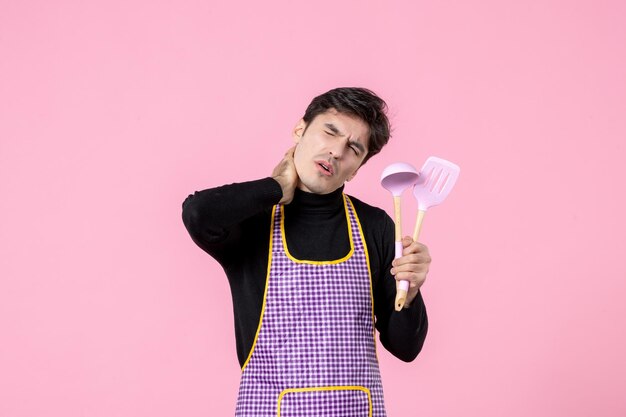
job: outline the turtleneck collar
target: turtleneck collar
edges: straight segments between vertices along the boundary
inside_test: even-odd
[[[285,207],[290,209],[322,211],[335,211],[339,209],[343,209],[343,194],[344,186],[342,185],[339,189],[327,194],[317,194],[306,192],[296,188],[294,193],[294,197],[291,203]]]

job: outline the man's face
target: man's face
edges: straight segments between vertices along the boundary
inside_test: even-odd
[[[359,118],[338,112],[334,109],[330,109],[324,113],[318,115],[307,125],[302,119],[296,126],[293,133],[294,139],[297,144],[294,155],[294,163],[300,180],[298,186],[301,190],[318,194],[326,194],[334,191],[353,178],[367,154],[368,147],[369,129],[366,123]]]

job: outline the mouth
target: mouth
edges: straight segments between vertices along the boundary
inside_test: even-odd
[[[331,176],[334,174],[334,170],[333,166],[329,162],[322,160],[317,160],[315,162],[318,168],[322,174],[329,176]]]

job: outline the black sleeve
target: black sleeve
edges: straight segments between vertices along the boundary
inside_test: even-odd
[[[428,322],[425,305],[420,291],[410,305],[399,312],[395,311],[396,281],[390,272],[395,250],[394,241],[394,224],[390,217],[385,213],[383,232],[383,239],[381,251],[382,258],[378,276],[376,280],[375,306],[376,326],[380,334],[380,340],[384,347],[396,357],[406,362],[410,362],[414,360],[421,350],[428,330]]]
[[[241,223],[245,220],[278,203],[282,197],[282,190],[277,181],[269,177],[258,180],[231,184],[196,192],[186,198],[182,205],[182,216],[183,222],[193,241],[201,248],[223,265],[228,262],[228,256],[236,252],[231,250],[241,237]]]

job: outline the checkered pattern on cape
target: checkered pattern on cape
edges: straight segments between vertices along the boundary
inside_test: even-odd
[[[292,259],[283,243],[283,211],[279,205],[274,206],[270,264],[261,323],[250,356],[244,365],[236,409],[236,417],[311,417],[327,416],[338,417],[385,416],[383,393],[375,346],[371,282],[365,245],[356,214],[349,198],[344,194],[343,198],[351,233],[351,252],[339,262],[317,262]]]

